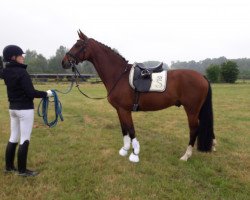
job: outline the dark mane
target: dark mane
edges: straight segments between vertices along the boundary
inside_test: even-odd
[[[95,42],[104,47],[104,49],[109,51],[110,53],[110,51],[117,56],[127,63],[128,63],[128,59],[127,61],[118,51],[116,51],[110,47],[100,42],[93,39]]]

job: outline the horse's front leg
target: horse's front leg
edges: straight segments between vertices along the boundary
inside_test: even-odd
[[[129,159],[131,162],[139,162],[139,158],[140,146],[139,142],[136,138],[135,136],[135,132],[133,123],[132,118],[131,111],[127,111],[123,109],[117,109],[117,111],[119,118],[121,126],[123,137],[124,146],[120,149],[119,153],[121,156],[125,156],[127,155],[130,148],[132,142],[133,152],[130,154]]]

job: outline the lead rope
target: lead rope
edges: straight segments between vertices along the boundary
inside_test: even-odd
[[[62,105],[59,99],[55,90],[51,90],[53,94],[53,99],[55,100],[51,101],[49,99],[49,97],[43,97],[38,106],[38,111],[37,109],[38,116],[43,118],[44,124],[45,124],[51,128],[57,125],[58,120],[59,118],[62,122],[64,119],[63,120],[62,109]],[[55,118],[55,119],[50,122],[48,120],[48,113],[49,103],[52,102],[54,102]]]
[[[52,91],[54,100],[52,101],[49,100],[49,97],[46,97],[42,98],[38,106],[37,112],[38,116],[43,118],[44,124],[50,127],[51,128],[57,125],[57,124],[59,117],[62,122],[63,120],[62,109],[62,105],[60,101],[56,92],[63,94],[67,94],[72,90],[74,83],[76,79],[76,73],[74,77],[73,75],[72,78],[71,84],[68,89],[69,90],[63,91],[62,91],[55,89],[50,91]],[[50,102],[54,102],[55,118],[53,121],[49,122],[48,121],[48,112],[49,104]]]

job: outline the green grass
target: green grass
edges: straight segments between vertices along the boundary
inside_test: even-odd
[[[0,173],[0,200],[15,199],[35,200],[74,199],[102,199],[107,200],[130,199],[190,199],[227,200],[234,199],[245,200],[249,199],[250,193],[250,88],[249,84],[212,84],[215,122],[215,131],[218,142],[217,153],[201,153],[194,150],[193,155],[188,162],[183,162],[178,159],[185,153],[189,136],[186,115],[182,108],[173,107],[157,112],[141,112],[133,114],[137,137],[141,144],[140,163],[136,164],[130,163],[127,157],[123,158],[117,154],[122,144],[122,138],[118,119],[115,109],[105,100],[90,100],[81,95],[75,87],[69,95],[58,94],[63,106],[64,122],[59,122],[56,127],[50,129],[43,125],[42,119],[36,115],[28,159],[28,166],[41,172],[38,177],[32,178],[23,178],[16,175],[8,175]],[[9,136],[9,122],[8,105],[5,86],[1,80],[0,88],[0,169],[4,169],[4,157],[5,149]],[[90,96],[106,96],[106,91],[101,84],[82,84],[81,89],[85,90]],[[49,83],[49,85],[45,84],[35,85],[37,89],[44,90],[56,88],[66,90],[69,85]],[[40,100],[35,100],[36,108]]]

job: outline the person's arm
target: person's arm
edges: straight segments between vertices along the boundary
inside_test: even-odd
[[[21,79],[21,85],[25,92],[28,97],[33,99],[34,98],[42,98],[47,97],[47,92],[43,91],[34,90],[36,89],[34,87],[32,81],[28,73],[26,72],[28,71],[24,71],[22,76]]]

